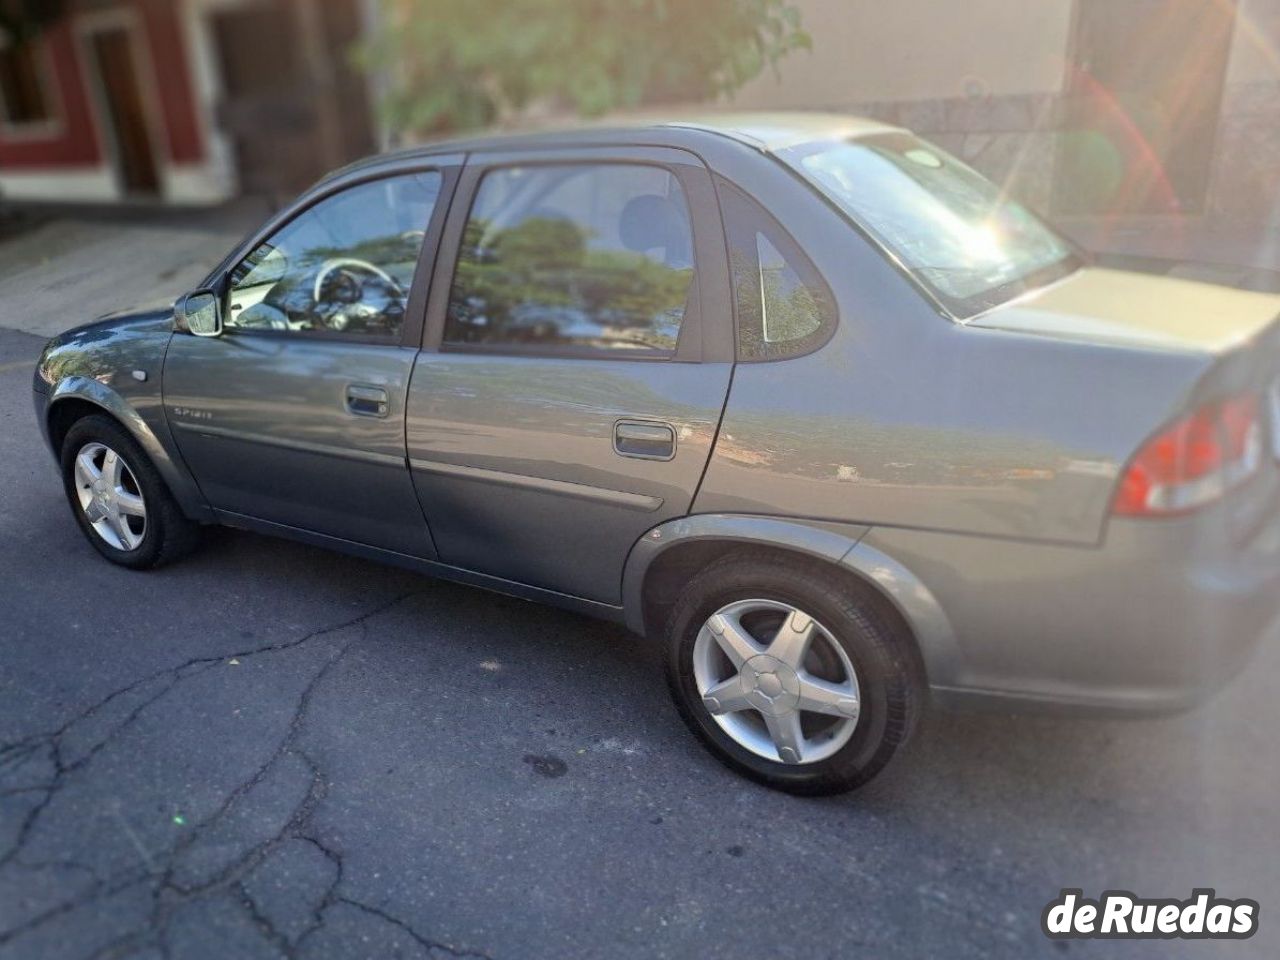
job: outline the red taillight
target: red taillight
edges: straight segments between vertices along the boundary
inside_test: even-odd
[[[1257,471],[1261,461],[1261,427],[1258,398],[1250,395],[1207,405],[1171,425],[1144,445],[1129,464],[1122,478],[1113,509],[1116,514],[1131,516],[1155,516],[1182,513],[1204,506],[1246,480]]]

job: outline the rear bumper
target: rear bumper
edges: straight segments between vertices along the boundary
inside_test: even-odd
[[[1096,548],[1035,544],[914,531],[875,529],[863,540],[897,560],[914,573],[946,613],[955,636],[955,656],[926,665],[937,702],[944,706],[1115,713],[1176,711],[1195,705],[1239,673],[1260,643],[1280,636],[1280,507],[1275,506],[1261,525],[1236,538],[1225,505],[1185,520],[1112,520],[1104,544]]]

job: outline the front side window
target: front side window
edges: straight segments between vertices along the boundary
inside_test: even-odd
[[[782,227],[752,199],[730,184],[722,182],[719,189],[729,246],[738,334],[738,357],[742,360],[779,360],[811,352],[828,339],[836,322],[834,298],[814,265]]]
[[[398,340],[422,242],[441,188],[442,176],[434,171],[392,177],[352,187],[313,205],[262,243],[231,271],[225,326],[231,330],[263,330],[301,334],[345,334]]]
[[[967,165],[908,134],[890,133],[847,141],[808,144],[781,152],[781,157],[879,241],[957,318],[969,317],[1073,272],[1080,264],[1071,246],[1035,215]]]
[[[661,358],[674,355],[694,277],[693,243],[688,206],[678,180],[664,168],[623,164],[581,164],[498,169],[485,174],[477,192],[460,249],[444,336],[445,345],[512,348],[524,351],[582,353]]]

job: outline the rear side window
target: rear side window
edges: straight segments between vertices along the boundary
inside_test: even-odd
[[[662,167],[630,164],[574,164],[495,169],[482,178],[465,230],[452,288],[444,338],[445,345],[488,347],[534,352],[665,358],[674,356],[694,278],[693,242],[688,205],[678,179]]]
[[[837,321],[833,296],[814,265],[782,227],[761,206],[737,188],[721,180],[719,190],[728,239],[735,296],[739,361],[776,360],[802,355],[818,348],[829,338]]]

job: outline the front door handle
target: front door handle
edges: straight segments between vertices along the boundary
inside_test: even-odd
[[[388,395],[385,389],[376,387],[351,384],[346,387],[345,402],[347,411],[354,415],[381,418],[388,417],[389,405]]]
[[[620,420],[615,423],[614,436],[614,449],[617,454],[631,458],[657,460],[670,460],[675,456],[676,436],[675,429],[669,424],[651,421]]]

